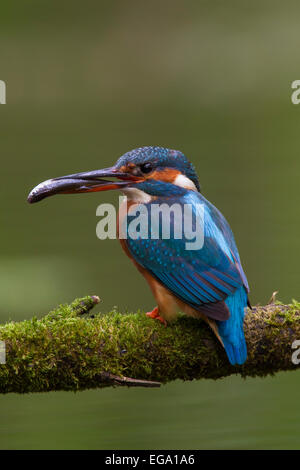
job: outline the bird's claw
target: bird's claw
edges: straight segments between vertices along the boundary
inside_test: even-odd
[[[165,319],[159,315],[159,312],[158,307],[155,307],[151,312],[147,312],[146,315],[150,318],[152,318],[158,320],[166,326],[167,326],[167,323]]]

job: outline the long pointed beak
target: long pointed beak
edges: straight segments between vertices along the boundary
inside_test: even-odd
[[[36,203],[47,197],[57,194],[68,194],[89,192],[104,191],[112,189],[121,189],[127,187],[140,181],[142,181],[142,178],[129,174],[121,172],[114,167],[104,169],[86,172],[69,175],[48,180],[35,187],[30,193],[28,197],[28,203]],[[113,178],[119,178],[119,181],[113,181],[105,180],[102,178]]]

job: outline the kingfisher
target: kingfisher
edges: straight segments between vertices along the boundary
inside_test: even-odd
[[[48,180],[35,187],[28,196],[28,203],[34,203],[54,194],[64,194],[119,190],[126,196],[124,203],[120,207],[118,235],[122,248],[148,283],[157,305],[151,312],[147,312],[148,316],[165,324],[174,321],[180,312],[207,322],[223,346],[232,365],[243,364],[247,357],[247,350],[244,334],[244,318],[246,307],[250,306],[248,298],[249,288],[232,231],[227,221],[220,211],[202,195],[198,177],[193,165],[182,152],[156,146],[148,146],[129,151],[119,158],[114,166],[104,169],[73,174]],[[192,222],[181,237],[174,236],[174,230],[170,230],[170,236],[164,238],[159,226],[154,227],[150,211],[154,205],[164,205],[170,208],[175,204],[180,208],[189,207],[192,215]],[[126,229],[128,223],[124,224],[141,205],[146,208],[151,234],[156,236],[128,236]],[[201,228],[195,222],[199,213],[199,208],[203,208],[199,219],[202,221],[203,243],[196,249],[187,249],[187,241],[195,238],[195,231]],[[176,218],[173,211],[170,217],[170,228],[175,230]],[[161,223],[161,217],[155,223]]]

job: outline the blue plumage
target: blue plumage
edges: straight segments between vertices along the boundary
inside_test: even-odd
[[[247,359],[247,351],[243,329],[244,312],[247,305],[248,283],[242,267],[232,231],[224,216],[208,201],[198,192],[189,190],[161,181],[148,180],[135,186],[141,190],[157,198],[145,205],[149,210],[149,226],[150,222],[150,208],[155,204],[166,203],[170,206],[175,203],[182,205],[190,203],[195,213],[199,204],[204,206],[204,246],[197,251],[185,249],[185,244],[188,238],[184,236],[179,240],[172,237],[168,240],[161,239],[148,241],[141,239],[133,240],[128,238],[127,245],[134,259],[179,299],[200,312],[204,312],[208,317],[215,320],[229,360],[233,364],[242,364]],[[159,230],[152,226],[151,230]],[[174,224],[174,218],[170,221]]]
[[[233,294],[226,298],[225,302],[228,307],[231,315],[227,321],[218,321],[218,330],[221,337],[228,357],[231,364],[243,364],[247,358],[247,348],[243,328],[244,312],[247,305],[247,294],[243,285]]]
[[[119,189],[129,197],[131,208],[143,202],[149,230],[146,236],[128,237],[126,241],[120,236],[120,241],[126,253],[134,262],[149,284],[157,301],[157,307],[147,315],[160,321],[173,320],[179,308],[189,315],[204,318],[210,325],[223,344],[231,364],[241,364],[246,360],[247,352],[243,329],[244,312],[247,305],[249,288],[232,232],[225,218],[200,192],[200,187],[195,168],[181,152],[159,147],[142,147],[122,155],[113,167],[55,178],[39,185],[28,195],[28,202],[34,203],[54,194],[92,192]],[[184,221],[184,232],[180,237],[176,236],[178,221],[173,211],[170,215],[170,236],[166,238],[161,228],[160,219],[152,219],[152,210],[162,205],[170,207],[175,204],[184,214],[185,206],[189,207],[189,226]],[[132,217],[129,210],[120,227]],[[193,236],[199,245],[191,247]],[[108,181],[102,178],[118,178],[118,181]],[[126,223],[121,232],[126,233]],[[202,239],[197,236],[201,234],[205,235]]]

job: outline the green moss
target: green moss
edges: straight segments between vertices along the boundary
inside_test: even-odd
[[[292,303],[286,306],[282,304],[276,303],[272,310],[270,318],[266,319],[266,323],[273,326],[280,328],[284,325],[292,325],[295,323],[299,322],[300,316],[300,303],[294,300],[293,299]]]
[[[251,376],[272,374],[278,370],[296,368],[290,361],[290,342],[294,339],[300,338],[299,320],[300,316],[300,304],[294,301],[289,307],[278,303],[264,307],[257,307],[246,316],[245,329],[249,353],[247,362],[242,366],[234,367],[229,364],[225,352],[208,326],[202,321],[182,316],[174,323],[166,327],[141,313],[132,313],[122,314],[114,310],[104,315],[99,313],[91,316],[90,311],[98,301],[94,296],[75,300],[71,305],[62,305],[41,319],[34,318],[19,323],[10,322],[0,326],[0,339],[6,341],[7,363],[0,366],[0,392],[32,392],[54,390],[79,390],[110,385],[114,382],[107,379],[112,375],[147,380],[158,381],[164,383],[176,379],[189,380],[203,378],[220,378],[233,373],[239,373],[243,376]]]

